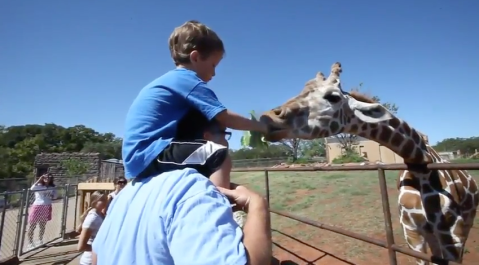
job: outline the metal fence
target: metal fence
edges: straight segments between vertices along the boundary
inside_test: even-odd
[[[266,167],[270,167],[278,165],[284,163],[292,163],[292,162],[291,158],[287,157],[280,157],[278,158],[269,158],[247,159],[240,159],[232,160],[233,168],[251,168]],[[322,157],[317,157],[319,158],[314,158],[304,159],[302,157],[298,163],[309,163],[322,162],[326,162],[326,158]]]
[[[381,193],[386,236],[386,240],[380,240],[348,230],[319,222],[283,211],[280,211],[270,208],[270,212],[322,229],[384,248],[388,249],[389,259],[389,264],[393,265],[397,265],[397,260],[396,256],[397,252],[437,264],[461,265],[461,263],[448,261],[438,257],[432,257],[420,252],[414,251],[408,248],[401,247],[394,243],[393,228],[386,180],[385,175],[385,170],[403,170],[408,168],[405,164],[390,164],[386,165],[377,164],[379,165],[349,166],[308,167],[292,168],[238,168],[233,170],[233,172],[252,172],[265,171],[265,180],[266,198],[269,205],[270,201],[269,172],[276,171],[290,171],[294,172],[303,171],[367,171],[378,170],[379,185]],[[462,163],[446,163],[444,164],[431,164],[427,166],[428,169],[455,170],[463,169],[464,170],[479,170],[479,163],[472,163],[468,164]]]
[[[26,189],[18,191],[0,193],[0,201],[2,198],[0,224],[0,260],[21,256],[26,253],[45,246],[58,240],[64,237],[66,231],[73,230],[76,226],[78,198],[77,185],[65,185],[41,190],[36,190]]]

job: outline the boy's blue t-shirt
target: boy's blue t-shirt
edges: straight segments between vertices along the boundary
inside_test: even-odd
[[[125,171],[125,177],[129,179],[133,178],[142,172],[168,145],[175,136],[177,125],[180,119],[192,108],[196,109],[202,113],[208,120],[212,120],[216,115],[227,109],[219,101],[214,92],[193,71],[182,68],[178,68],[168,72],[155,80],[143,88],[133,102],[127,114],[125,125],[125,130],[122,147],[122,154]]]
[[[243,232],[234,220],[230,203],[226,197],[218,191],[211,181],[193,169],[186,168],[181,170],[175,170],[156,176],[129,183],[112,201],[105,218],[93,242],[93,250],[97,255],[97,265],[129,265],[133,264],[144,265],[209,265],[214,264],[243,265],[247,264],[246,250],[242,242]]]

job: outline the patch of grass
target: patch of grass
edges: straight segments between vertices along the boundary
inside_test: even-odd
[[[327,224],[337,226],[347,230],[385,240],[384,218],[377,171],[354,171],[322,172],[269,172],[270,200],[271,208],[288,212]],[[315,228],[290,219],[272,214],[272,224],[273,228],[303,240],[334,247],[341,250],[344,257],[360,258],[367,253],[373,251],[377,252],[378,248],[353,239]],[[397,183],[398,171],[386,171],[386,179],[396,244],[406,247],[399,222],[397,206]],[[232,182],[242,184],[265,195],[265,185],[264,172],[249,172],[247,173],[232,173]],[[471,239],[468,243],[468,251],[479,252],[479,247]],[[470,172],[479,183],[479,175],[474,172]],[[479,228],[479,218],[475,219],[475,225]],[[478,233],[477,229],[473,229],[470,233]]]

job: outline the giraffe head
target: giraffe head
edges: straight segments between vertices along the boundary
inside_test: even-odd
[[[328,79],[319,71],[314,79],[308,81],[300,94],[278,107],[266,112],[260,117],[260,121],[268,125],[271,130],[270,134],[266,136],[266,140],[274,142],[283,139],[291,138],[310,139],[323,138],[343,133],[358,135],[368,138],[388,147],[403,157],[405,161],[424,162],[426,157],[426,149],[424,141],[416,130],[412,129],[408,124],[397,118],[385,107],[361,94],[352,92],[348,93],[342,90],[339,78],[342,71],[340,63],[334,63],[331,68],[331,72]]]
[[[269,135],[267,139],[272,141],[276,141],[286,138],[295,138],[308,139],[321,138],[335,135],[341,133],[357,133],[359,127],[364,124],[371,124],[383,122],[395,117],[384,107],[378,103],[361,101],[342,90],[339,78],[342,71],[340,63],[335,63],[331,68],[331,73],[327,79],[321,72],[318,72],[315,78],[307,82],[301,93],[297,96],[289,100],[281,106],[266,112],[260,118],[261,121],[271,126],[273,132]]]

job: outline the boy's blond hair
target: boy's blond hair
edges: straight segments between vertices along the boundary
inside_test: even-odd
[[[214,52],[225,52],[223,42],[215,32],[205,25],[195,20],[191,20],[178,27],[176,27],[170,36],[169,41],[169,47],[172,58],[177,66],[182,64],[186,64],[190,63],[190,53],[195,50],[199,53],[202,59],[206,58]]]

